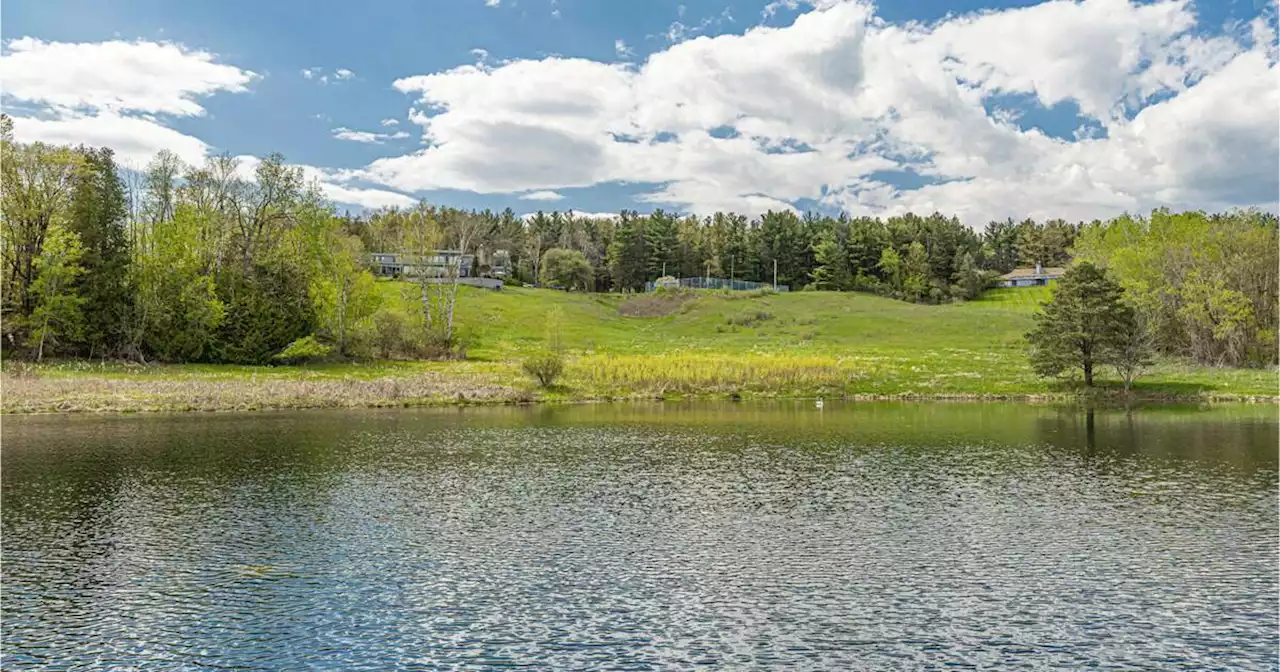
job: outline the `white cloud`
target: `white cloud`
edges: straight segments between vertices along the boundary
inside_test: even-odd
[[[62,109],[163,114],[186,116],[204,115],[205,110],[195,99],[218,92],[243,92],[258,75],[234,66],[217,63],[213,54],[172,43],[111,41],[94,43],[45,42],[30,36],[8,41],[6,53],[0,57],[0,76],[6,97]]]
[[[539,190],[521,195],[520,199],[524,200],[553,201],[562,200],[564,196],[555,191],[547,190]]]
[[[305,181],[316,185],[324,197],[336,204],[351,205],[374,209],[385,207],[408,207],[416,204],[418,199],[399,193],[382,189],[362,187],[353,184],[355,177],[348,171],[321,168],[303,164],[287,164],[291,167],[301,169]],[[241,179],[250,180],[254,179],[255,170],[261,162],[261,158],[251,155],[242,155],[234,157],[238,164],[236,173]]]
[[[689,29],[673,24],[675,44],[634,66],[558,57],[471,65],[395,81],[396,89],[419,96],[408,117],[423,128],[428,147],[412,154],[374,161],[362,175],[402,190],[448,188],[490,193],[536,192],[614,182],[660,184],[637,200],[699,212],[792,207],[800,199],[814,199],[855,212],[894,213],[910,209],[955,212],[976,226],[991,218],[1032,215],[1088,218],[1165,205],[1212,208],[1275,203],[1280,136],[1280,78],[1269,24],[1256,22],[1245,35],[1209,35],[1198,25],[1188,0],[1159,0],[1138,4],[1122,0],[1053,0],[1033,7],[950,17],[936,24],[889,24],[873,16],[873,7],[850,0],[779,3],[808,10],[786,27],[759,26],[738,34],[689,39]],[[1018,127],[1018,111],[1025,103],[1074,106],[1088,123],[1074,136]],[[900,190],[879,177],[878,171],[911,171],[937,184]]]
[[[488,7],[496,7],[500,6],[501,0],[485,0],[485,5]]]
[[[206,113],[199,99],[218,92],[242,93],[258,75],[238,67],[216,62],[216,55],[173,43],[111,41],[95,43],[46,42],[26,36],[6,43],[8,51],[0,57],[0,75],[6,100],[23,102],[28,111],[13,116],[15,137],[20,140],[111,147],[122,164],[141,169],[160,149],[169,149],[188,163],[201,163],[209,148],[203,141],[163,125],[165,116],[198,116]]]
[[[635,56],[635,51],[627,45],[625,41],[621,39],[616,39],[614,44],[615,48],[615,53],[618,58],[627,58]]]
[[[351,79],[355,77],[355,73],[348,69],[342,67],[327,73],[323,67],[312,67],[301,70],[300,73],[304,79],[317,81],[322,85],[326,85],[332,81],[336,82]]]
[[[372,144],[380,144],[388,140],[394,140],[403,139],[409,137],[408,133],[403,131],[399,131],[392,133],[381,133],[355,130],[344,127],[340,127],[332,130],[332,135],[337,139]]]
[[[395,126],[399,124],[399,120],[392,118],[383,119],[380,123],[384,127],[388,127]]]
[[[24,142],[44,142],[50,144],[100,146],[111,147],[115,152],[118,163],[137,169],[145,166],[160,149],[168,149],[190,164],[202,163],[209,147],[201,140],[166,127],[147,119],[120,116],[109,112],[94,116],[71,116],[49,119],[14,117],[14,133],[17,140]]]
[[[619,219],[619,213],[601,212],[590,212],[573,210],[562,211],[567,215],[578,218],[591,219]],[[530,212],[521,215],[521,218],[526,221],[536,216],[538,212]]]

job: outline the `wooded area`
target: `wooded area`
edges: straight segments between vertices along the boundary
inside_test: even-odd
[[[437,248],[479,253],[478,274],[501,252],[518,280],[596,291],[636,291],[663,274],[685,277],[706,275],[761,282],[776,281],[796,289],[865,291],[926,304],[976,298],[998,275],[1021,265],[1065,266],[1074,257],[1094,262],[1120,285],[1157,351],[1211,364],[1270,364],[1276,361],[1278,218],[1266,212],[1242,211],[1213,215],[1157,211],[1148,218],[1125,216],[1105,222],[990,222],[980,232],[941,214],[879,218],[769,212],[756,219],[722,212],[705,218],[625,211],[613,219],[556,212],[520,217],[513,212],[467,211],[425,204],[359,214],[339,213],[279,155],[269,156],[249,172],[229,156],[211,156],[203,166],[186,166],[164,151],[139,174],[119,170],[110,150],[14,142],[8,119],[1,123],[3,337],[5,354],[253,363],[287,361],[330,352],[356,358],[453,356],[461,344],[453,325],[458,299],[457,283],[424,281],[413,289],[412,312],[380,301],[365,252],[429,253]]]

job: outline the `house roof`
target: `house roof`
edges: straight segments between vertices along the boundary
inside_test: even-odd
[[[999,277],[1006,280],[1022,279],[1041,278],[1058,278],[1064,275],[1066,269],[1061,267],[1044,267],[1039,272],[1034,268],[1018,268]]]

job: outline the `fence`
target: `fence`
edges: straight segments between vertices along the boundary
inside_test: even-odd
[[[678,279],[679,286],[683,288],[704,289],[724,289],[736,291],[748,291],[767,288],[773,289],[775,287],[770,283],[763,283],[707,277],[690,277]],[[646,291],[652,292],[656,287],[656,282],[650,281],[645,284]],[[786,285],[776,285],[776,292],[788,292],[790,287]]]

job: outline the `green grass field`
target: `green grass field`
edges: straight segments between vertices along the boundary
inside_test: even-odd
[[[130,397],[126,386],[162,380],[173,386],[226,385],[245,381],[300,386],[296,394],[274,388],[288,403],[262,398],[245,403],[232,392],[207,393],[203,405],[173,401],[196,393],[175,387],[171,396],[140,408],[179,406],[197,408],[344,405],[343,394],[359,397],[352,405],[378,405],[378,395],[391,394],[387,404],[468,401],[578,400],[701,396],[782,397],[800,396],[1064,399],[1081,393],[1074,383],[1037,378],[1026,363],[1024,333],[1030,329],[1035,311],[1050,295],[1050,288],[995,289],[977,301],[937,306],[917,305],[864,294],[804,292],[781,294],[696,292],[658,300],[651,295],[590,294],[510,287],[499,292],[462,287],[457,311],[458,325],[468,344],[466,362],[385,362],[276,367],[200,365],[137,367],[70,362],[39,367],[39,379],[64,382],[50,394],[75,397],[74,381],[97,380],[114,389],[91,391],[99,407],[112,407],[111,395]],[[1277,372],[1273,369],[1219,369],[1164,361],[1140,380],[1134,393],[1137,398],[1215,400],[1277,397]],[[545,347],[554,322],[569,361],[563,381],[551,391],[538,390],[520,370],[521,359]],[[377,286],[384,302],[404,301],[405,284],[385,280]],[[422,389],[385,391],[387,380],[435,381]],[[1102,396],[1115,396],[1118,381],[1104,370]],[[323,403],[306,401],[308,384],[323,388]],[[9,380],[7,409],[26,392]],[[44,398],[22,409],[50,407],[50,399]],[[347,393],[331,387],[334,380],[353,387]]]

